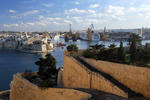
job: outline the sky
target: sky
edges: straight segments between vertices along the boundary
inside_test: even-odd
[[[72,24],[72,30],[85,30],[92,24],[94,24],[94,28],[97,29],[102,29],[106,26],[109,29],[118,29],[133,28],[150,27],[150,0],[0,0],[0,30],[17,31],[69,31],[69,24]]]

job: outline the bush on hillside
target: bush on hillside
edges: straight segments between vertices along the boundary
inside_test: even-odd
[[[68,46],[67,47],[67,51],[71,52],[70,53],[70,55],[72,55],[76,53],[77,51],[78,53],[78,48],[76,44],[72,44]]]

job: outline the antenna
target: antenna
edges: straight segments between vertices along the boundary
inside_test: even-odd
[[[106,31],[106,25],[104,28],[104,34]]]
[[[72,31],[71,24],[69,24],[70,29],[69,33],[70,32],[71,35],[72,33]]]

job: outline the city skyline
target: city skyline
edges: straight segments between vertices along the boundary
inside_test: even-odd
[[[150,15],[150,1],[148,0],[142,0],[144,1],[138,0],[117,0],[119,1],[113,0],[108,0],[110,1],[102,0],[63,0],[63,2],[59,0],[20,0],[12,0],[14,1],[6,0],[2,0],[0,4],[1,7],[0,12],[1,10],[0,19],[0,30],[17,31],[64,31],[69,30],[69,24],[72,24],[72,29],[75,30],[84,30],[88,28],[90,24],[94,24],[96,30],[97,29],[101,29],[105,26],[111,29],[124,28],[133,28],[150,27],[149,23]]]

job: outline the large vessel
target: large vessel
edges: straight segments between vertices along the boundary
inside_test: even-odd
[[[100,41],[100,34],[94,31],[94,26],[95,25],[91,24],[87,31],[88,32],[84,32],[80,34],[79,33],[79,37],[81,40],[90,41]]]

